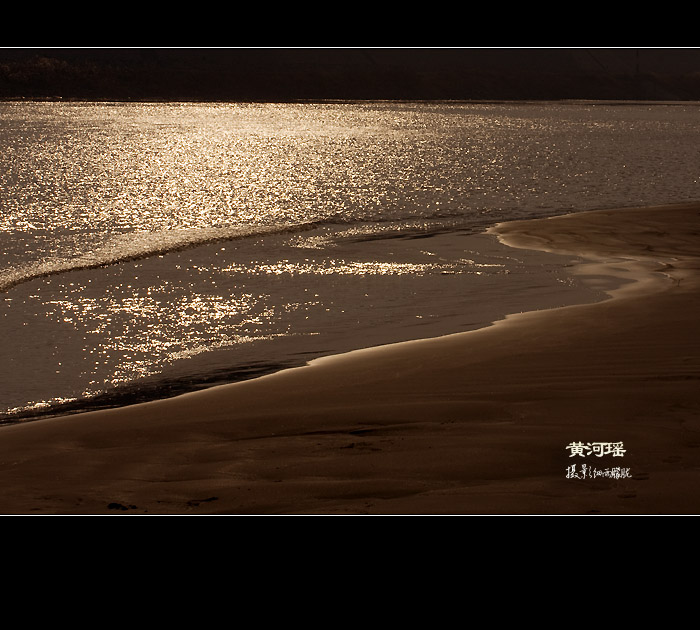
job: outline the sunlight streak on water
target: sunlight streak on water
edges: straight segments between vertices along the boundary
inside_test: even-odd
[[[0,358],[1,410],[46,407],[49,401],[72,400],[165,374],[186,381],[223,366],[273,364],[281,357],[297,357],[482,325],[506,309],[517,309],[518,286],[549,305],[559,303],[553,288],[568,282],[540,261],[531,265],[480,240],[476,251],[468,237],[499,221],[605,207],[682,201],[700,196],[696,168],[700,138],[697,106],[611,106],[586,104],[368,103],[284,104],[169,104],[1,103],[0,110],[0,310],[5,338]]]

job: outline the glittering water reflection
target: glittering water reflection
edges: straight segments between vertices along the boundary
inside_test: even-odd
[[[101,395],[131,383],[160,392],[157,383],[178,383],[177,392],[210,380],[211,375],[256,374],[319,354],[474,328],[531,303],[554,306],[566,300],[559,288],[571,286],[560,265],[493,248],[491,242],[471,236],[497,221],[602,207],[673,201],[697,197],[699,183],[695,166],[700,129],[696,107],[594,106],[587,104],[349,103],[305,104],[155,104],[1,103],[0,110],[0,314],[5,338],[0,353],[0,410],[44,408],[55,402]]]
[[[271,274],[278,275],[282,274],[299,275],[303,274],[324,275],[354,275],[358,276],[373,275],[423,275],[431,273],[482,273],[479,269],[490,268],[505,268],[500,264],[477,263],[473,260],[461,259],[453,262],[437,263],[411,263],[371,261],[367,262],[328,259],[319,264],[315,261],[293,262],[286,260],[270,264],[257,264],[251,267],[243,265],[232,265],[222,270],[226,272],[232,272],[254,274]]]
[[[36,313],[31,324],[38,343],[58,327],[62,335],[48,347],[33,346],[19,337],[3,349],[7,359],[25,354],[42,357],[43,377],[24,387],[36,400],[62,402],[45,394],[52,391],[73,392],[62,400],[98,397],[138,382],[147,387],[155,379],[180,383],[178,392],[218,371],[231,377],[235,369],[250,374],[285,357],[302,362],[308,357],[357,347],[359,334],[365,346],[421,336],[410,329],[414,326],[433,327],[432,333],[485,324],[493,315],[481,303],[480,291],[494,291],[499,276],[527,274],[521,258],[513,256],[490,237],[463,234],[435,235],[429,239],[390,239],[391,247],[381,241],[339,237],[323,256],[307,254],[314,248],[301,247],[297,237],[279,234],[220,245],[216,244],[101,269],[86,269],[15,286],[3,312],[5,329],[11,334],[25,326],[24,313]],[[468,309],[476,319],[458,323]],[[28,399],[25,409],[40,409]],[[545,293],[559,280],[552,276]],[[0,370],[12,363],[0,359]],[[517,301],[515,292],[506,299]]]

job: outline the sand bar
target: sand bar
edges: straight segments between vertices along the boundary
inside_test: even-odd
[[[696,323],[700,307],[700,204],[618,209],[498,225],[493,231],[508,245],[586,256],[576,273],[604,287],[612,275],[624,282],[608,301],[511,316],[481,330],[352,352],[265,377],[156,402],[5,427],[0,430],[0,514],[700,514],[700,337]],[[624,456],[571,456],[566,447],[572,443],[624,443]],[[566,478],[573,463],[609,471],[628,469],[629,477]]]

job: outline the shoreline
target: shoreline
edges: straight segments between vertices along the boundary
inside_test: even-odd
[[[603,289],[610,288],[611,300],[511,315],[484,328],[315,359],[305,366],[155,402],[42,420],[2,428],[0,514],[631,514],[700,512],[694,489],[700,469],[700,394],[695,392],[700,374],[700,342],[694,339],[696,306],[700,305],[700,204],[676,204],[662,207],[604,210],[499,224],[492,229],[506,245],[585,257],[575,272]],[[573,442],[624,442],[625,457],[571,459],[565,447]],[[630,468],[630,478],[570,479],[565,474],[571,463]],[[611,288],[611,274],[623,283]]]
[[[0,411],[0,426],[157,400],[219,385],[238,382],[303,364],[316,357],[345,353],[357,348],[386,345],[419,338],[429,338],[486,327],[511,312],[546,309],[572,303],[583,303],[606,298],[602,291],[586,287],[572,279],[568,271],[573,257],[526,250],[516,252],[483,229],[479,233],[470,228],[443,232],[406,232],[401,239],[369,237],[344,239],[343,231],[310,231],[308,239],[328,238],[337,240],[325,258],[312,261],[323,275],[295,273],[295,266],[308,264],[307,251],[289,246],[281,254],[291,269],[288,280],[269,287],[254,279],[248,289],[246,272],[229,281],[232,290],[244,294],[270,291],[269,303],[297,303],[312,288],[333,315],[324,315],[322,309],[300,308],[293,317],[288,311],[285,327],[263,320],[264,324],[282,335],[264,342],[215,348],[180,362],[161,362],[162,370],[91,393],[80,394],[81,362],[90,358],[86,353],[56,367],[56,374],[68,372],[63,382],[53,382],[50,368],[43,364],[46,386],[38,371],[28,367],[27,361],[12,372],[13,358],[21,354],[6,343],[1,363],[5,370],[8,390],[26,391],[26,400],[35,402],[14,407],[6,403]],[[4,318],[8,336],[22,338],[26,323],[25,317]],[[97,287],[97,273],[72,271],[73,283]],[[208,257],[219,255],[218,247],[205,246],[194,251],[192,259],[202,264]],[[362,274],[352,267],[354,260],[382,260],[386,265],[365,264]],[[17,289],[13,297],[20,303],[31,297],[31,287]],[[262,241],[273,251],[286,239],[266,238]],[[103,272],[118,274],[119,265]],[[91,342],[100,349],[100,334]],[[326,273],[332,266],[339,265],[337,273]],[[101,340],[108,344],[113,341],[108,335]],[[102,294],[93,292],[90,296],[95,300]],[[114,365],[115,370],[122,366],[118,358]],[[181,263],[175,257],[170,266]],[[179,342],[175,332],[172,342]],[[142,274],[148,278],[148,267]]]

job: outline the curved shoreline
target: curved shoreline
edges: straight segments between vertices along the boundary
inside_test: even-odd
[[[510,316],[487,328],[313,360],[308,366],[156,402],[7,427],[2,430],[0,513],[100,514],[105,513],[160,514],[581,514],[700,513],[700,499],[693,490],[700,474],[700,341],[695,333],[700,297],[700,204],[679,204],[671,206],[598,211],[500,225],[493,229],[512,247],[553,248],[592,260],[577,270],[595,281],[604,271],[632,281],[613,291],[611,300]],[[573,441],[625,443],[625,457],[572,462],[629,468],[629,478],[572,479],[565,476],[572,461],[565,447]]]
[[[11,342],[4,349],[8,383],[0,412],[0,428],[10,424],[134,404],[171,397],[217,385],[238,382],[307,363],[311,358],[345,353],[357,348],[386,345],[419,338],[430,338],[489,326],[509,313],[541,309],[605,299],[603,291],[586,287],[571,278],[572,256],[513,249],[501,243],[492,235],[467,229],[440,233],[405,232],[407,238],[386,240],[374,238],[344,244],[343,232],[333,234],[335,257],[312,261],[318,270],[311,266],[302,247],[296,259],[281,254],[289,263],[289,288],[273,291],[268,299],[283,309],[304,297],[302,290],[320,294],[330,310],[314,323],[312,303],[288,318],[282,340],[273,334],[266,343],[226,344],[223,331],[215,331],[207,352],[181,362],[168,360],[163,352],[155,356],[164,369],[111,386],[106,377],[104,389],[80,386],[84,381],[80,366],[91,358],[85,351],[70,362],[61,382],[52,386],[50,367],[43,361],[30,370],[28,360],[17,371],[10,368],[19,352],[13,352]],[[248,291],[245,276],[257,276],[250,268],[240,282],[228,280],[232,292],[265,296],[268,288],[261,275]],[[124,369],[122,357],[132,347],[126,339],[127,347],[111,354],[112,366],[103,365],[102,374]],[[17,316],[5,321],[10,338],[23,339],[25,320]],[[186,329],[169,331],[174,347],[189,348]],[[77,273],[71,281],[98,288],[100,276]],[[112,336],[97,335],[90,340],[97,351],[113,346]],[[355,256],[378,268],[378,272],[350,270]],[[89,296],[95,301],[111,290],[109,282]],[[164,304],[163,320],[174,317],[174,302]],[[94,311],[98,319],[116,316],[112,309]],[[386,277],[386,293],[376,293],[381,277]],[[57,358],[72,349],[64,345],[53,354]],[[13,405],[25,390],[27,405]],[[205,249],[199,255],[200,260],[219,252]],[[298,266],[307,264],[310,275],[303,275]],[[139,348],[147,369],[150,356]],[[149,271],[139,269],[139,274],[148,279]],[[57,366],[56,374],[63,374],[64,366]],[[345,279],[355,277],[355,287]],[[146,329],[135,329],[136,338]],[[40,373],[48,377],[44,386]],[[21,300],[24,291],[13,296]],[[126,367],[137,368],[132,360]],[[222,289],[223,300],[228,292]]]

